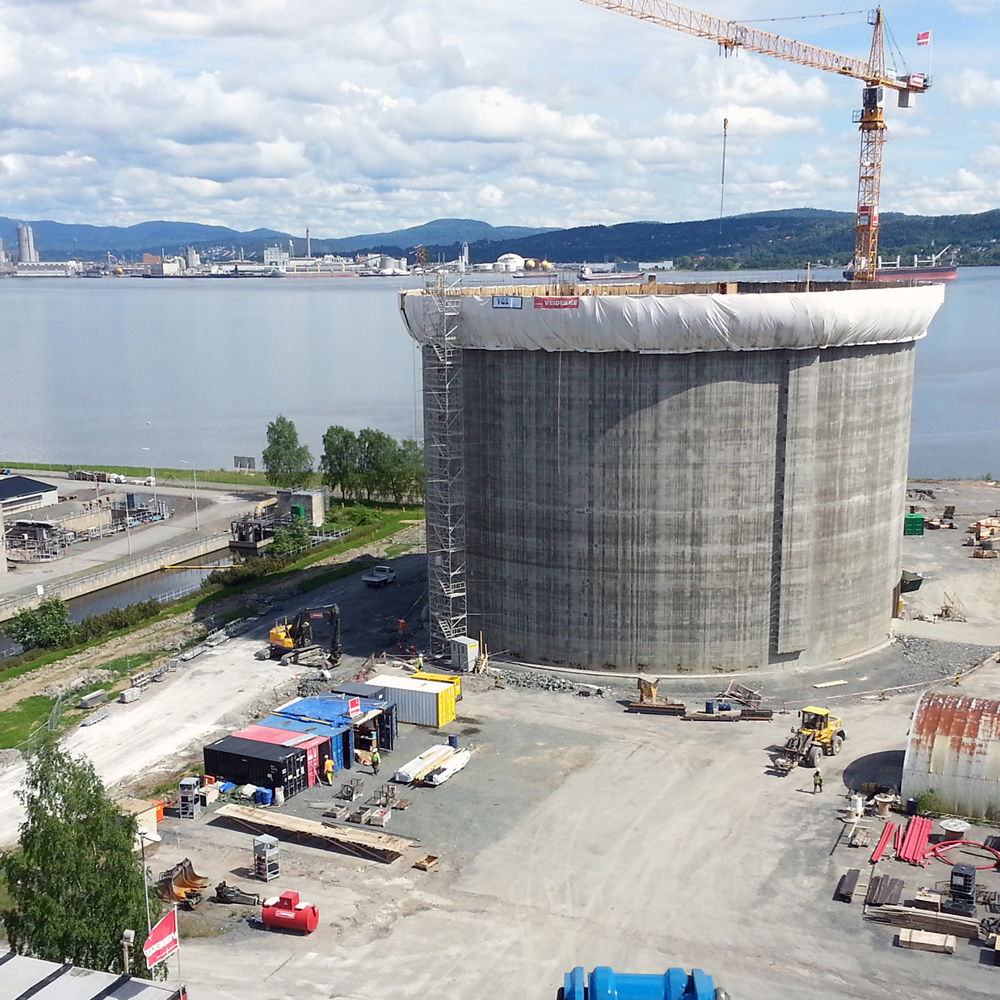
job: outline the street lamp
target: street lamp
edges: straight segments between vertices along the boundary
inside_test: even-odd
[[[152,451],[151,447],[142,447],[141,450],[145,452],[149,453],[150,469],[150,485],[152,486],[154,499],[156,499],[156,486],[155,471],[153,465]]]
[[[146,831],[140,829],[137,831],[140,841],[140,846],[144,887],[144,897],[147,921],[147,936],[151,934],[151,921],[149,905],[149,888],[147,878],[147,871],[145,851],[145,843],[148,838],[152,844],[154,841],[147,835]]]
[[[200,529],[200,523],[198,499],[198,491],[197,470],[190,461],[180,460],[182,464],[186,465],[191,467],[194,481],[194,499],[195,507],[196,531]]]

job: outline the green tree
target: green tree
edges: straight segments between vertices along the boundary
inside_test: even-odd
[[[267,425],[267,438],[268,444],[263,453],[263,462],[268,482],[279,487],[293,487],[303,484],[312,470],[312,457],[307,446],[300,444],[294,422],[281,415]]]
[[[393,438],[383,432],[370,428],[365,428],[358,433],[359,458],[358,463],[358,480],[369,501],[374,496],[390,496],[393,469],[397,462],[398,445]]]
[[[26,648],[43,647],[50,648],[72,644],[77,634],[77,626],[70,621],[69,610],[64,601],[54,596],[42,600],[37,607],[23,611],[11,618],[3,627],[4,634],[10,639]]]
[[[12,905],[0,912],[12,951],[50,961],[69,962],[100,971],[123,972],[122,931],[132,928],[136,933],[130,956],[132,974],[149,976],[142,949],[146,934],[147,894],[141,865],[134,847],[137,830],[136,818],[123,815],[110,800],[90,761],[69,756],[54,737],[45,741],[28,763],[24,788],[17,793],[27,813],[20,827],[20,849],[3,854],[0,863]],[[157,920],[161,904],[155,895],[148,897],[151,918]]]
[[[415,439],[405,439],[396,446],[391,473],[389,479],[389,490],[395,501],[400,503],[408,497],[422,499],[424,492],[424,455],[422,446]]]
[[[310,534],[305,520],[294,516],[292,523],[288,525],[282,525],[275,530],[274,539],[268,551],[277,554],[285,554],[304,547],[309,544]]]
[[[354,495],[358,482],[359,446],[358,436],[347,428],[340,426],[330,426],[323,436],[323,454],[320,461],[320,469],[323,474],[323,482],[332,489],[339,487],[342,496],[346,499]]]

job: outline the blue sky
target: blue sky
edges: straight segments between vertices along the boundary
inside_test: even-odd
[[[0,216],[110,225],[167,219],[335,236],[390,230],[444,217],[478,218],[496,225],[570,226],[649,219],[671,222],[715,217],[719,213],[723,118],[729,118],[725,214],[805,206],[852,212],[856,203],[859,138],[850,113],[860,106],[861,82],[747,53],[724,60],[713,43],[572,0],[491,0],[387,2],[374,0],[0,0]],[[881,211],[930,214],[978,212],[1000,207],[1000,70],[996,58],[1000,0],[943,0],[889,4],[885,19],[910,71],[933,71],[933,87],[910,111],[888,105]],[[866,11],[818,18],[833,8],[808,0],[777,0],[770,4],[706,0],[706,12],[866,59],[871,37]],[[933,46],[918,49],[915,34],[931,29]]]

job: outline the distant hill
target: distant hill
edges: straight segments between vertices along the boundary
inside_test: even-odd
[[[243,232],[225,227],[166,221],[146,222],[128,227],[106,227],[60,223],[48,220],[21,220],[0,216],[0,238],[8,249],[17,247],[16,228],[19,222],[26,221],[32,226],[35,245],[42,259],[56,260],[69,258],[102,259],[110,252],[118,257],[134,258],[145,252],[175,254],[190,245],[202,250],[213,248],[231,248],[260,255],[264,246],[293,241],[297,253],[305,254],[305,235],[293,235],[267,228]],[[463,242],[520,238],[550,231],[544,228],[514,227],[494,227],[482,221],[458,219],[440,219],[420,226],[378,234],[369,234],[330,239],[313,236],[311,241],[313,254],[331,253],[346,254],[378,248],[391,248],[398,255],[411,254],[417,245],[459,245]]]
[[[552,229],[508,226],[494,227],[482,221],[465,219],[438,219],[420,226],[378,234],[369,234],[337,239],[312,240],[313,245],[321,244],[330,253],[348,253],[376,247],[392,247],[402,251],[411,252],[417,246],[459,246],[463,242],[501,242],[513,239],[519,239],[556,231]]]
[[[370,251],[414,258],[414,247],[423,245],[430,261],[457,259],[463,242],[469,242],[472,263],[493,261],[505,251],[556,262],[647,261],[673,259],[678,266],[714,269],[744,267],[802,267],[806,261],[832,261],[839,265],[849,261],[854,247],[854,213],[799,208],[680,223],[644,221],[563,229],[494,226],[472,219],[440,219],[407,229],[328,239],[312,236],[312,254]],[[143,252],[175,254],[191,244],[205,256],[219,258],[245,253],[259,258],[265,245],[293,241],[296,253],[305,254],[305,237],[267,229],[242,232],[223,227],[180,222],[148,222],[129,227],[103,227],[28,220],[33,228],[36,248],[43,259],[103,259],[109,252],[122,259],[137,259]],[[885,256],[924,254],[950,245],[961,248],[961,264],[1000,263],[1000,209],[978,214],[929,217],[887,213],[881,216],[881,248]],[[16,249],[16,219],[0,217],[0,237],[6,247]]]

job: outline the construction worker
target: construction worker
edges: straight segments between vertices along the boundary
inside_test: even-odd
[[[423,654],[418,654],[416,661],[417,666],[418,670],[423,670],[424,665],[424,661]]]
[[[817,791],[822,793],[823,785],[823,780],[820,770],[815,770],[813,777],[813,789],[814,795]]]
[[[378,774],[381,758],[377,746],[372,748],[370,756],[370,761],[374,775]]]
[[[335,769],[335,765],[332,757],[328,757],[324,763],[324,774],[327,784],[331,786],[333,785],[333,780]]]

